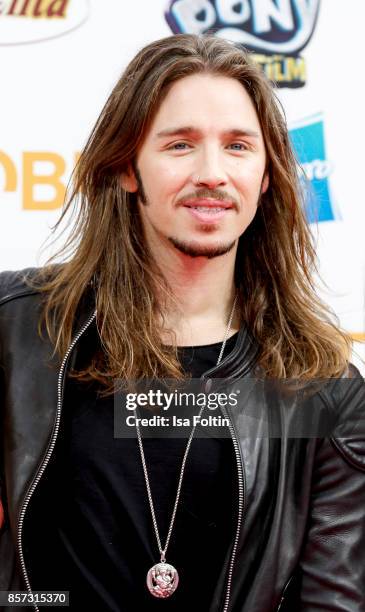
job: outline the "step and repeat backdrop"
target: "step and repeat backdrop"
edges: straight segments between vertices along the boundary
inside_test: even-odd
[[[351,332],[356,341],[354,360],[363,372],[365,328],[364,159],[365,126],[362,63],[362,47],[365,7],[362,0],[254,0],[104,0],[0,0],[0,64],[1,68],[0,127],[0,270],[42,265],[58,245],[49,241],[50,233],[60,214],[67,184],[76,159],[110,91],[127,63],[141,47],[151,40],[179,32],[202,33],[213,30],[216,35],[238,42],[250,49],[266,74],[275,82],[285,110],[293,144],[310,183],[306,212],[316,240],[322,282],[319,291],[338,316],[342,326]]]

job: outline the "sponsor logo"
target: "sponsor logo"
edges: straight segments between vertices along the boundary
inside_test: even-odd
[[[40,42],[63,35],[83,25],[89,16],[89,0],[0,0],[0,45],[11,45]]]
[[[309,222],[316,222],[331,221],[340,217],[336,213],[331,195],[329,180],[332,169],[331,164],[326,155],[323,115],[320,113],[296,123],[290,130],[290,137],[297,156],[298,160],[303,168],[309,183],[306,187],[307,196],[305,203],[306,212]]]
[[[73,157],[67,156],[67,159],[62,154],[51,151],[29,151],[23,152],[20,159],[13,159],[4,151],[0,149],[0,193],[5,192],[1,199],[5,201],[8,195],[11,199],[12,194],[16,194],[16,205],[20,200],[23,210],[38,210],[48,211],[60,208],[64,201],[67,183],[73,168],[79,157],[79,152],[75,153]]]
[[[268,77],[282,87],[300,87],[306,83],[306,67],[304,58],[298,54],[307,44],[313,34],[318,14],[320,0],[171,0],[165,14],[166,21],[174,33],[191,33],[200,34],[213,31],[216,35],[241,44],[252,51],[257,62],[262,66]]]
[[[8,0],[7,2],[3,1],[0,5],[0,14],[9,16],[41,18],[66,17],[69,3],[69,0],[52,0],[47,2],[47,0],[35,0],[33,3],[32,0]]]

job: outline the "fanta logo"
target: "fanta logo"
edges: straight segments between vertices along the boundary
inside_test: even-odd
[[[8,0],[8,2],[3,2],[0,6],[0,15],[5,15],[12,16],[42,18],[46,17],[50,18],[57,17],[67,17],[67,10],[70,0]]]
[[[82,25],[87,19],[89,15],[89,0],[0,0],[0,45],[11,45],[38,42],[62,35]]]
[[[288,54],[298,53],[307,43],[313,32],[319,7],[319,0],[180,0],[172,0],[166,17],[174,32],[180,32],[201,33],[211,29],[215,31],[219,36],[232,40],[259,51]]]

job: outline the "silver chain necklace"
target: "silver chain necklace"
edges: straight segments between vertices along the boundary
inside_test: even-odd
[[[180,495],[186,462],[196,427],[196,423],[193,427],[188,440],[182,462],[177,490],[175,502],[164,548],[162,545],[159,533],[148,475],[146,462],[138,420],[136,418],[136,426],[138,442],[144,474],[151,514],[160,556],[160,562],[151,567],[147,574],[147,586],[151,594],[158,598],[166,598],[172,595],[178,586],[179,580],[179,576],[175,567],[166,561],[166,554],[173,528]],[[218,366],[222,358],[226,344],[231,328],[237,300],[236,294],[233,304],[222,345],[216,365]],[[204,406],[201,407],[197,421],[200,419]]]

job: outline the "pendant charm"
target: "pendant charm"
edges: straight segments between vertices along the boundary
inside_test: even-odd
[[[158,598],[166,598],[171,596],[177,588],[179,581],[178,571],[171,565],[165,562],[156,563],[148,572],[147,577],[147,587],[152,595]]]

